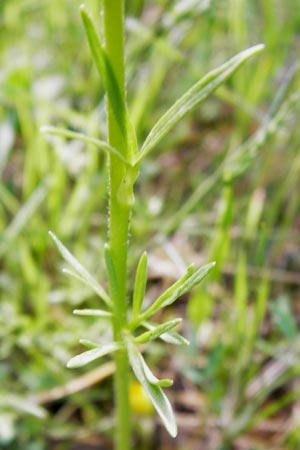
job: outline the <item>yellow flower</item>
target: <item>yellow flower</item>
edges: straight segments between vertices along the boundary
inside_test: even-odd
[[[131,408],[133,412],[138,414],[145,415],[151,415],[154,411],[153,405],[152,404],[145,392],[144,388],[143,387],[140,383],[136,381],[132,381],[129,386],[130,402]]]

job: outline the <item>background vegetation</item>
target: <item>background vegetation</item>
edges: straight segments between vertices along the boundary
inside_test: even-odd
[[[180,436],[174,441],[168,437],[144,400],[137,385],[132,385],[132,401],[136,412],[135,449],[241,450],[299,450],[300,444],[299,351],[300,229],[299,77],[300,14],[298,0],[147,0],[127,0],[127,87],[131,114],[142,141],[157,118],[198,78],[242,49],[264,41],[266,50],[246,65],[160,144],[160,154],[143,166],[137,188],[132,230],[131,277],[142,249],[147,248],[150,257],[149,300],[180,276],[187,263],[217,261],[217,269],[203,285],[166,312],[173,319],[177,308],[185,318],[182,332],[193,342],[189,348],[170,353],[155,344],[147,358],[157,365],[157,374],[176,378],[169,395],[176,410]],[[83,336],[90,340],[109,332],[104,322],[71,315],[75,307],[97,307],[97,299],[78,282],[61,275],[62,262],[47,233],[50,228],[100,281],[105,281],[102,251],[106,236],[106,161],[96,148],[77,141],[43,136],[38,129],[46,123],[105,138],[105,104],[102,86],[90,56],[78,12],[79,1],[0,0],[0,438],[0,448],[12,450],[110,449],[112,432],[111,375],[114,366],[109,362],[74,372],[65,367],[66,362],[81,349],[77,340]],[[86,0],[87,7],[98,17],[99,0]]]

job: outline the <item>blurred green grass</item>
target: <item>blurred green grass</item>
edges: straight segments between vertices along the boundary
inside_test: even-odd
[[[179,381],[173,395],[179,398],[180,390],[195,391],[202,396],[192,410],[197,422],[190,434],[181,426],[182,438],[171,445],[176,448],[237,449],[241,448],[298,450],[300,443],[298,411],[299,405],[299,281],[300,261],[299,172],[299,72],[297,66],[299,55],[300,14],[297,0],[231,0],[147,1],[127,1],[127,84],[131,114],[141,141],[162,112],[198,78],[241,49],[260,42],[267,44],[264,53],[242,69],[160,144],[160,156],[149,158],[141,172],[132,227],[132,268],[136,263],[136,257],[146,246],[154,260],[149,282],[154,291],[170,281],[185,262],[216,259],[218,270],[206,284],[183,303],[189,313],[184,330],[193,343],[188,353],[178,353],[168,364],[176,370]],[[91,61],[78,15],[79,1],[1,0],[0,8],[0,387],[2,402],[0,406],[0,447],[4,449],[75,449],[77,441],[84,447],[93,436],[110,436],[112,425],[110,410],[111,387],[109,379],[94,388],[68,396],[34,411],[29,408],[34,394],[67,384],[79,374],[65,369],[65,363],[73,354],[79,338],[95,339],[99,334],[108,332],[101,322],[71,316],[73,307],[97,307],[96,302],[90,291],[60,275],[61,262],[48,237],[48,229],[53,230],[87,268],[102,281],[103,275],[102,249],[106,234],[106,165],[103,156],[92,146],[59,138],[46,139],[39,131],[40,125],[49,124],[87,133],[101,139],[105,137],[105,102],[103,88]],[[165,368],[165,355],[158,349],[151,356]],[[86,3],[97,18],[100,2],[91,0]],[[177,400],[179,420],[190,406]],[[170,446],[164,434],[158,448],[166,450]],[[150,438],[136,448],[151,449]],[[143,440],[146,431],[137,430],[137,439]],[[209,442],[209,434],[218,436],[216,442]]]

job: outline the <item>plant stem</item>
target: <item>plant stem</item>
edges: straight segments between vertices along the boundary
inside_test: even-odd
[[[122,330],[127,326],[126,287],[127,263],[127,254],[129,223],[131,208],[130,204],[121,194],[123,181],[126,174],[126,166],[116,155],[109,155],[109,244],[115,271],[117,283],[117,294],[114,300],[113,329],[115,341],[123,341]],[[124,0],[103,0],[103,7],[105,48],[115,76],[119,85],[121,96],[125,100],[124,50]],[[131,433],[129,403],[129,364],[126,350],[119,350],[114,353],[116,368],[114,379],[116,418],[115,450],[130,450],[130,439]],[[112,106],[108,100],[107,108],[108,114],[108,140],[110,145],[114,147],[126,158],[127,152],[127,144],[113,113]]]

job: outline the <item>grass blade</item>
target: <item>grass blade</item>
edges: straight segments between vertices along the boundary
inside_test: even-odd
[[[239,53],[219,67],[210,72],[195,84],[180,98],[174,104],[161,118],[154,126],[147,137],[141,149],[141,150],[136,162],[140,162],[179,121],[202,102],[227,79],[245,62],[251,57],[261,51],[265,47],[260,44],[245,50]]]
[[[0,248],[0,257],[6,252],[10,245],[14,240],[22,231],[27,225],[31,218],[35,213],[45,199],[49,188],[49,179],[45,179],[43,183],[34,191],[26,202],[22,205],[13,219],[6,229],[1,237]]]

